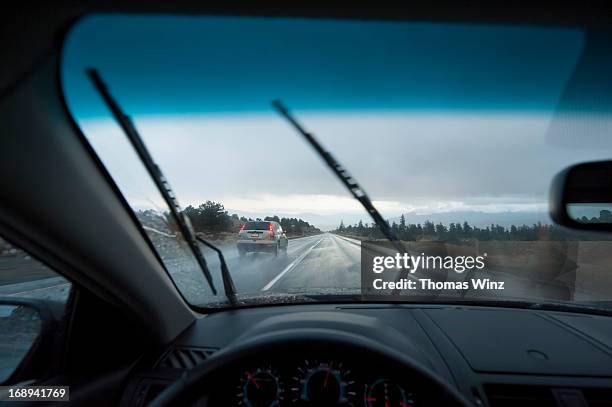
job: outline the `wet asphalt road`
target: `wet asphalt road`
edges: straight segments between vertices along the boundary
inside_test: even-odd
[[[238,293],[255,295],[326,289],[360,289],[360,242],[344,238],[328,233],[318,235],[291,239],[286,253],[280,252],[278,256],[266,253],[249,253],[243,257],[239,256],[235,242],[219,245],[223,252]],[[11,295],[64,300],[68,292],[69,284],[60,277],[49,277],[17,282],[13,284],[0,285],[0,295]],[[200,298],[206,302],[208,288],[200,271],[192,260],[180,256],[168,260],[168,268],[181,290],[187,293],[186,297],[197,303]],[[202,248],[216,286],[222,296],[222,282],[219,264],[216,254],[207,248]]]
[[[325,288],[360,289],[360,245],[358,241],[342,238],[329,233],[324,234],[290,240],[286,254],[280,253],[276,258],[273,254],[261,253],[249,253],[243,258],[239,257],[235,244],[229,244],[222,247],[229,268],[239,293],[274,292],[308,291],[312,289]],[[212,271],[217,269],[218,263],[212,255],[208,253],[207,257]]]
[[[361,245],[359,241],[328,233],[313,236],[291,239],[286,254],[281,252],[278,256],[266,253],[249,253],[241,259],[234,242],[228,242],[219,246],[223,251],[229,269],[239,295],[256,296],[279,293],[360,293],[361,278],[360,269]],[[504,290],[457,290],[453,289],[437,290],[404,290],[401,295],[428,296],[443,295],[449,297],[479,299],[523,298],[548,298],[565,299],[558,294],[559,290],[549,283],[538,282],[537,276],[520,275],[498,267],[488,267],[472,274],[459,274],[451,272],[442,277],[444,281],[467,281],[473,278],[505,282]],[[202,249],[219,293],[214,297],[192,256],[173,256],[164,260],[169,271],[180,290],[189,302],[206,307],[206,303],[225,301],[219,264],[216,254],[208,249]],[[61,276],[0,285],[0,295],[12,295],[65,301],[70,286]],[[591,299],[593,294],[576,287],[575,296],[581,299]],[[417,273],[408,277],[415,279],[431,276]],[[568,291],[561,287],[562,292]]]

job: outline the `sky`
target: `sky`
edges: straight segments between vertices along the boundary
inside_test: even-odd
[[[300,136],[271,109],[270,101],[279,97],[361,183],[385,217],[394,218],[405,212],[416,216],[446,213],[479,213],[488,223],[492,214],[545,213],[548,188],[553,175],[571,163],[609,157],[612,145],[605,142],[610,123],[607,111],[591,115],[560,108],[568,82],[576,70],[585,47],[585,35],[579,29],[409,23],[353,22],[328,20],[204,17],[129,17],[112,15],[86,18],[69,34],[62,61],[62,82],[70,110],[131,204],[137,207],[163,206],[150,180],[84,74],[85,68],[96,67],[126,112],[132,116],[155,160],[159,163],[183,206],[210,200],[222,202],[229,211],[249,216],[298,215],[326,229],[343,221],[349,224],[368,217]],[[556,137],[571,129],[587,133],[583,142],[567,144],[567,137]]]

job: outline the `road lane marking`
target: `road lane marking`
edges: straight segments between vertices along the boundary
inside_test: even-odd
[[[348,244],[342,239],[337,238],[337,236],[331,235],[333,238],[330,240],[333,242],[334,248],[344,257],[348,265],[361,264],[360,251],[360,247],[352,244]],[[351,249],[352,252],[349,256],[348,249]],[[357,251],[357,253],[354,252]]]
[[[335,244],[338,249],[347,259],[351,264],[354,263],[361,265],[361,253],[362,249],[360,240],[358,243],[346,239],[337,235],[332,235]]]
[[[18,283],[4,285],[0,285],[0,295],[10,295],[19,294],[36,291],[43,289],[46,289],[50,287],[54,287],[69,283],[64,278],[58,277],[52,277],[48,278],[26,281]]]
[[[361,241],[334,234],[331,235],[336,238],[337,238],[357,246],[361,246]]]
[[[10,296],[14,296],[36,292],[61,287],[69,285],[70,283],[66,282],[68,283],[64,283],[56,285],[45,287],[38,288],[24,291],[16,292],[8,294],[5,295]]]
[[[170,234],[163,232],[151,227],[144,225],[142,227],[143,229],[160,235],[171,238],[175,238],[177,237],[176,234]]]
[[[293,269],[313,250],[324,238],[321,238],[313,245],[309,248],[301,255],[288,265],[273,279],[267,284],[263,287],[261,291],[267,291],[275,285],[282,277]]]
[[[360,250],[362,250],[362,241],[350,238],[335,234],[332,234],[332,236],[339,239],[352,245],[351,247],[359,247]],[[392,255],[397,252],[392,248],[388,248],[369,247],[369,251],[376,254],[388,255]],[[406,277],[414,281],[419,281],[419,278],[411,274],[407,274]],[[395,278],[395,281],[400,276],[401,271],[397,271]]]

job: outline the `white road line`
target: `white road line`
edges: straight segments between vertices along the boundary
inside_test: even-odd
[[[166,237],[175,238],[177,237],[176,234],[170,234],[163,232],[151,227],[144,225],[141,227],[145,230],[161,235]]]
[[[334,234],[331,235],[337,238],[353,244],[359,246],[361,246],[361,241],[355,239],[349,238],[342,236]]]
[[[309,248],[301,255],[292,262],[287,266],[273,279],[267,284],[263,287],[261,291],[267,291],[275,285],[282,277],[293,269],[323,240],[323,238],[321,238],[313,245]]]
[[[69,283],[63,283],[61,284],[39,288],[29,290],[7,294],[9,296],[14,296],[23,294],[36,292],[55,288],[65,286],[71,284]]]
[[[354,239],[345,237],[340,235],[332,234],[332,236],[341,240],[352,244],[352,247],[357,247],[361,250],[362,244],[361,246],[361,241]],[[391,248],[387,249],[379,248],[381,249],[372,249],[372,251],[382,254],[387,255],[396,253],[394,249]],[[419,278],[410,273],[406,276],[414,281],[419,281]],[[400,275],[398,270],[396,277]]]
[[[361,241],[355,241],[336,235],[332,234],[334,241],[338,247],[342,246],[345,250],[357,252],[358,260],[356,261],[361,262]],[[349,257],[347,253],[343,253],[348,257]]]
[[[21,294],[40,290],[58,286],[69,283],[66,280],[60,277],[50,277],[48,278],[40,279],[5,285],[0,285],[0,295],[8,295]]]

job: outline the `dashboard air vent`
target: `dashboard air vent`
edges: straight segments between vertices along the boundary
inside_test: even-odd
[[[162,359],[158,366],[164,368],[171,368],[185,370],[191,369],[201,364],[218,349],[214,348],[181,347],[175,347],[170,350]]]

